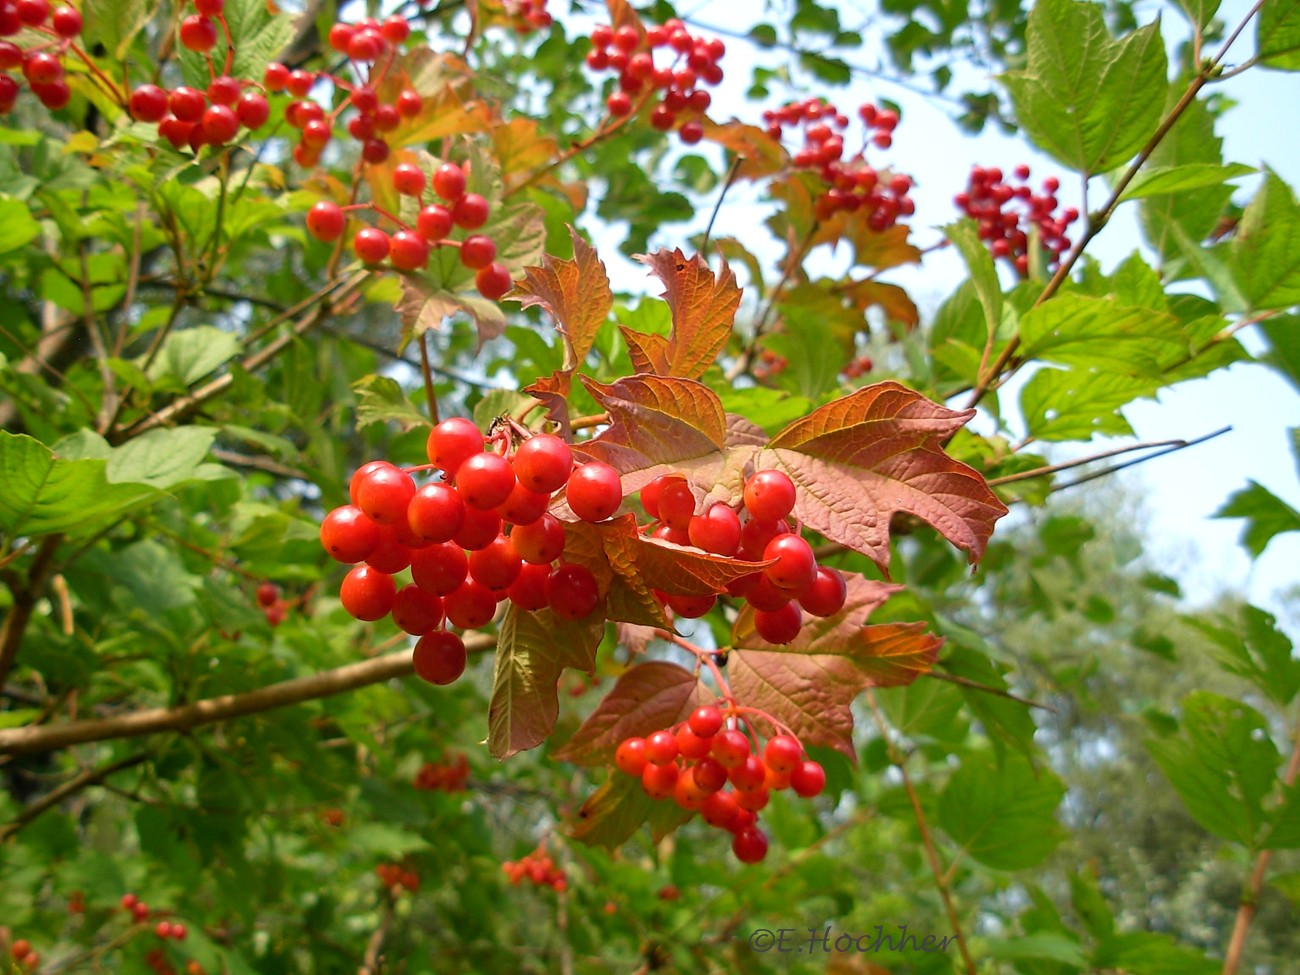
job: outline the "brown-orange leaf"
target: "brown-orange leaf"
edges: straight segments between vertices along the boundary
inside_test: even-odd
[[[577,764],[591,766],[612,763],[617,746],[627,737],[644,737],[657,730],[665,729],[685,719],[696,708],[712,702],[716,695],[690,671],[672,663],[661,661],[647,661],[631,668],[622,675],[600,704],[583,723],[566,744],[554,753],[554,757]]]
[[[673,802],[652,800],[644,791],[639,779],[614,770],[609,780],[582,804],[569,831],[570,837],[586,844],[614,849],[622,845],[644,824],[649,824],[653,842],[658,842],[692,817],[694,812],[683,809]]]
[[[734,275],[724,260],[717,277],[698,254],[687,258],[680,249],[670,252],[663,249],[651,255],[638,257],[665,285],[664,297],[672,311],[672,330],[668,337],[638,333],[624,328],[623,333],[637,372],[653,372],[666,376],[698,378],[712,365],[730,337],[741,294]]]
[[[650,586],[672,595],[699,596],[721,593],[729,583],[770,565],[771,560],[752,563],[711,554],[697,548],[677,545],[664,540],[638,535],[632,538],[623,540],[639,573]]]
[[[980,559],[997,520],[1008,512],[977,471],[950,458],[941,445],[974,415],[974,410],[953,411],[893,381],[868,386],[822,407],[784,428],[757,457],[757,466],[785,469],[798,486],[795,514],[804,525],[871,558],[885,572],[889,563],[889,521],[895,513],[906,512],[932,525],[952,543],[969,552],[971,562]]]
[[[525,308],[535,305],[542,307],[554,318],[565,345],[563,369],[571,372],[580,366],[590,350],[599,329],[604,323],[613,304],[613,298],[605,267],[594,250],[574,229],[569,227],[574,249],[574,259],[561,260],[545,256],[541,267],[527,267],[523,279],[509,296]]]
[[[736,121],[718,124],[705,119],[704,124],[704,139],[715,142],[739,157],[740,164],[736,171],[737,178],[751,180],[764,178],[780,171],[788,165],[789,157],[778,141],[774,139],[761,128]]]

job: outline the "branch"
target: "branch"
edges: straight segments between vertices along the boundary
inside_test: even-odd
[[[35,819],[64,800],[85,788],[99,784],[110,775],[142,763],[149,757],[147,753],[138,753],[129,757],[100,768],[85,770],[75,777],[24,808],[14,820],[0,827],[0,844],[2,844]]]
[[[1141,450],[1163,447],[1168,449],[1161,450],[1123,465],[1136,464],[1172,452],[1194,446],[1230,432],[1233,427],[1227,426],[1211,433],[1189,441],[1181,439],[1140,443],[1118,448],[1077,459],[987,480],[990,487],[1041,477],[1071,469],[1110,457]],[[1107,472],[1119,469],[1113,466]]]
[[[410,649],[399,651],[325,671],[258,688],[252,691],[202,700],[172,708],[146,709],[115,717],[72,722],[53,726],[33,726],[0,730],[0,755],[13,755],[51,751],[82,743],[141,736],[164,731],[179,731],[344,693],[366,686],[410,675],[413,671]],[[469,652],[484,651],[495,644],[495,636],[488,634],[475,634],[464,641]]]
[[[13,602],[0,628],[0,687],[3,687],[12,668],[32,613],[38,600],[38,596],[53,568],[54,556],[63,539],[61,533],[45,537],[39,545],[25,583],[13,591]]]
[[[952,674],[934,671],[928,671],[924,676],[945,681],[964,687],[992,694],[1032,708],[1058,713],[1054,707],[1015,695],[1007,691]]]
[[[1156,458],[1209,440],[1231,431],[1230,426],[1191,441],[1175,444],[1142,457],[1119,464],[1111,465],[1098,471],[1085,475],[1055,487],[1053,493],[1097,479]]]
[[[951,895],[948,882],[946,878],[917,793],[905,766],[906,757],[901,754],[893,741],[873,693],[866,691],[866,697],[876,724],[886,744],[891,761],[898,769],[911,804],[930,867],[955,936],[967,975],[977,975],[977,969],[969,950]]]

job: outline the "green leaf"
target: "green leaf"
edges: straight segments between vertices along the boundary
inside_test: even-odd
[[[1077,940],[1062,934],[1050,932],[1039,932],[1020,937],[1003,940],[991,940],[986,943],[985,952],[990,957],[1010,960],[1047,961],[1069,966],[1075,970],[1082,971],[1088,967],[1088,959],[1083,953]]]
[[[1154,312],[1147,308],[1123,306],[1113,300],[1073,294],[1061,294],[1025,313],[1020,319],[1021,355],[1065,365],[1119,372],[1128,375],[1159,377],[1167,366],[1185,359],[1189,353],[1188,341],[1178,322],[1171,315]]]
[[[1212,253],[1225,256],[1238,287],[1252,311],[1286,308],[1300,303],[1300,211],[1291,188],[1270,169],[1256,194],[1247,207],[1230,241],[1217,246]]]
[[[1138,398],[1153,395],[1161,387],[1158,380],[1081,369],[1065,370],[1043,368],[1036,371],[1021,390],[1020,404],[1028,433],[1039,440],[1050,441],[1090,440],[1094,435],[1113,436],[1131,435],[1134,431],[1119,409]]]
[[[275,60],[294,37],[293,17],[280,11],[278,6],[265,0],[226,0],[223,12],[233,40],[234,55],[229,75],[238,78],[261,78],[268,63]],[[203,90],[210,79],[207,62],[203,55],[183,50],[180,58],[186,82]],[[214,63],[223,64],[228,48],[223,32],[218,29],[218,42],[210,53]]]
[[[972,714],[980,723],[1000,756],[1008,746],[1031,760],[1034,753],[1033,737],[1037,729],[1029,709],[1026,705],[988,692],[975,687],[961,686],[960,690]],[[949,637],[952,648],[939,664],[941,668],[949,673],[984,686],[1005,691],[1010,689],[1002,673],[986,655],[961,645],[958,636],[949,634],[946,627],[943,634]]]
[[[215,428],[189,426],[180,428],[152,430],[114,449],[108,459],[106,475],[111,483],[138,483],[165,490],[192,478],[205,458],[216,435]]]
[[[974,221],[966,220],[944,228],[948,239],[956,246],[969,270],[970,278],[983,311],[987,330],[986,341],[997,335],[1002,319],[1003,294],[993,259],[987,247],[980,241]]]
[[[1284,707],[1300,692],[1300,660],[1293,659],[1291,641],[1278,627],[1272,615],[1254,606],[1244,606],[1236,621],[1229,617],[1219,617],[1216,622],[1194,617],[1185,618],[1187,623],[1209,638],[1211,650],[1222,668],[1249,681],[1278,705]]]
[[[212,326],[200,326],[172,333],[164,342],[156,358],[147,371],[148,378],[155,383],[169,379],[181,387],[187,387],[210,373],[234,357],[239,351],[239,340],[235,335]]]
[[[5,194],[0,194],[0,255],[26,246],[40,234],[40,225],[32,217],[27,205]]]
[[[105,524],[133,506],[158,497],[157,489],[147,484],[110,483],[106,475],[107,462],[103,459],[63,460],[42,444],[28,436],[0,431],[0,481],[5,487],[0,493],[0,529],[9,535],[39,535],[93,528]]]
[[[155,0],[85,0],[82,10],[84,17],[82,37],[87,49],[91,51],[96,43],[103,45],[113,59],[124,60],[134,38],[151,18],[157,6]]]
[[[1300,70],[1300,4],[1293,0],[1263,0],[1258,17],[1256,34],[1257,54],[1264,67],[1291,71]]]
[[[411,402],[399,383],[390,377],[372,374],[354,382],[353,389],[357,394],[356,421],[359,428],[375,423],[395,422],[403,432],[430,425],[428,419]]]
[[[1176,737],[1148,741],[1147,748],[1195,820],[1212,833],[1254,850],[1267,819],[1262,802],[1273,789],[1280,759],[1262,715],[1244,703],[1206,692],[1195,692],[1183,700],[1182,733]]]
[[[1025,869],[1037,865],[1053,851],[1063,835],[1054,812],[1066,790],[1051,770],[1035,771],[1028,761],[1018,755],[1008,755],[1000,766],[986,758],[973,756],[965,760],[949,781],[939,799],[939,825],[962,849],[977,861],[994,869],[1009,870]]]
[[[1260,358],[1286,378],[1296,390],[1300,392],[1300,317],[1292,315],[1275,316],[1260,323],[1255,327],[1264,336],[1269,346],[1269,351]],[[1300,461],[1300,449],[1295,453]]]
[[[1300,870],[1286,873],[1270,875],[1267,879],[1268,884],[1278,890],[1292,903],[1293,907],[1300,907]]]
[[[1300,848],[1300,787],[1292,787],[1282,789],[1283,799],[1281,805],[1272,811],[1270,817],[1270,826],[1263,839],[1261,846],[1266,849],[1289,849]]]
[[[613,769],[610,779],[584,802],[569,833],[572,838],[589,845],[614,849],[630,839],[644,822],[651,825],[652,838],[657,842],[693,816],[693,811],[683,809],[671,801],[656,801],[646,794],[639,779]]]
[[[1199,950],[1174,943],[1168,936],[1149,932],[1134,932],[1114,936],[1102,942],[1094,952],[1090,964],[1093,970],[1122,971],[1131,975],[1218,975],[1221,963],[1208,958]]]
[[[1171,194],[1221,185],[1230,180],[1240,178],[1258,172],[1255,168],[1242,164],[1191,163],[1186,165],[1164,168],[1146,168],[1138,174],[1121,195],[1121,201]]]
[[[1282,533],[1300,530],[1300,513],[1260,484],[1251,480],[1249,486],[1236,492],[1213,515],[1218,518],[1243,518],[1248,520],[1241,537],[1241,543],[1255,559],[1259,557],[1273,538]]]
[[[1192,26],[1201,29],[1205,28],[1213,18],[1219,7],[1221,0],[1176,0],[1177,5],[1187,17]]]
[[[1138,29],[1120,41],[1113,40],[1106,27],[1101,5],[1073,0],[1038,0],[1030,10],[1027,33],[1028,61],[1026,69],[1001,76],[1011,94],[1018,120],[1035,144],[1063,164],[1088,175],[1114,169],[1134,156],[1156,129],[1161,117],[1161,99],[1151,96],[1166,89],[1167,59],[1157,23]]]

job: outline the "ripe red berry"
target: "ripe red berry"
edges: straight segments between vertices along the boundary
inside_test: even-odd
[[[573,461],[571,448],[563,439],[550,434],[538,434],[523,442],[515,452],[512,461],[516,476],[521,483],[538,492],[551,493],[565,485],[572,471]]]
[[[422,208],[417,215],[416,229],[420,236],[431,243],[442,241],[452,231],[453,223],[451,211],[441,205],[431,204]]]
[[[724,718],[720,709],[712,705],[707,705],[696,709],[688,719],[688,723],[693,733],[703,738],[712,738],[721,730]]]
[[[797,603],[790,602],[785,605],[772,611],[756,610],[754,616],[754,625],[758,635],[768,642],[780,645],[785,645],[797,637],[802,626],[802,616]]]
[[[533,611],[544,609],[548,604],[546,592],[546,582],[550,573],[550,566],[524,563],[521,568],[519,575],[506,591],[508,597],[520,610]]]
[[[496,508],[508,498],[516,483],[513,468],[505,458],[495,453],[481,452],[467,459],[459,466],[455,476],[456,488],[466,506],[485,511]]]
[[[454,488],[441,482],[431,482],[418,489],[407,506],[407,524],[416,537],[429,543],[441,543],[451,540],[462,526],[465,514],[464,503]]]
[[[460,261],[465,267],[477,270],[484,268],[490,265],[496,257],[497,249],[494,241],[489,237],[482,235],[471,235],[463,241],[460,250]]]
[[[694,779],[698,787],[706,794],[714,793],[722,789],[727,783],[727,771],[714,757],[706,757],[699,759],[694,767]]]
[[[811,798],[821,794],[825,787],[826,779],[823,767],[817,762],[810,760],[806,760],[798,764],[790,774],[790,785],[798,796],[805,798]]]
[[[626,25],[617,29],[613,35],[613,42],[616,47],[625,52],[632,52],[640,45],[641,36],[634,26]]]
[[[261,93],[254,91],[248,91],[241,95],[235,105],[235,111],[241,124],[251,130],[255,130],[264,125],[269,117],[270,108],[267,99]]]
[[[396,107],[400,116],[406,118],[412,118],[420,114],[423,108],[423,100],[419,93],[411,89],[405,89],[400,92],[396,103]]]
[[[765,764],[775,772],[783,774],[792,773],[799,765],[803,757],[803,749],[797,740],[791,736],[783,734],[778,734],[769,739],[764,749],[763,760]]]
[[[456,544],[468,551],[475,551],[489,545],[501,533],[503,526],[502,520],[495,510],[481,510],[467,506],[464,523],[453,539]]]
[[[442,164],[434,171],[432,179],[432,188],[439,197],[450,202],[454,202],[458,200],[465,194],[466,178],[464,171],[460,166],[453,163],[448,162]]]
[[[615,91],[608,96],[607,101],[607,109],[610,115],[616,117],[624,117],[630,114],[632,109],[632,101],[630,96],[624,91]]]
[[[353,250],[362,261],[368,264],[377,264],[381,262],[388,256],[390,248],[390,240],[388,235],[382,230],[372,227],[366,227],[359,230],[353,238]]]
[[[381,525],[395,525],[407,522],[407,508],[416,491],[412,477],[404,471],[391,465],[370,469],[357,483],[356,494],[356,504],[369,518]]]
[[[688,725],[683,725],[675,735],[678,754],[687,759],[695,760],[709,756],[712,744],[711,737],[701,737],[695,734]]]
[[[683,124],[679,130],[678,135],[681,140],[684,144],[691,145],[697,144],[703,139],[704,131],[703,125],[699,121],[693,120]]]
[[[361,621],[376,621],[387,615],[392,608],[396,593],[392,576],[367,565],[359,565],[350,570],[340,586],[340,601],[349,614]]]
[[[752,864],[760,862],[765,858],[768,848],[768,841],[765,834],[755,827],[749,827],[736,833],[733,842],[733,852],[737,859],[746,864]]]
[[[453,417],[439,423],[432,429],[427,442],[427,454],[430,461],[444,471],[449,477],[454,477],[461,464],[467,459],[483,452],[484,442],[482,433],[471,420],[460,417]]]
[[[390,43],[396,45],[403,43],[409,37],[411,30],[409,22],[403,17],[399,15],[392,15],[383,22],[380,29],[383,37]]]
[[[509,272],[500,262],[494,262],[478,271],[475,278],[476,287],[479,293],[490,300],[497,300],[509,291],[513,285],[513,281]]]
[[[810,587],[816,577],[816,559],[810,544],[799,535],[788,533],[774,537],[766,546],[763,553],[763,560],[776,560],[763,570],[766,577],[778,588],[789,591],[800,592]]]
[[[201,14],[194,14],[186,17],[182,20],[179,31],[180,40],[183,46],[192,51],[200,53],[210,51],[215,45],[217,41],[217,28],[211,19]]]
[[[467,579],[461,586],[445,596],[443,602],[447,621],[464,630],[481,628],[490,622],[495,614],[497,602],[495,594],[491,590],[472,579]]]
[[[490,209],[488,202],[484,197],[476,193],[467,193],[456,200],[452,208],[452,214],[455,225],[462,228],[471,230],[479,228],[486,222]]]
[[[747,481],[744,490],[744,502],[746,509],[752,518],[762,521],[778,521],[786,517],[793,509],[796,499],[794,482],[783,472],[769,469],[758,472]]]
[[[847,590],[844,576],[837,570],[823,566],[819,566],[812,584],[797,597],[800,607],[809,614],[820,617],[830,617],[841,611],[846,601]]]
[[[331,201],[321,200],[314,204],[308,212],[306,219],[306,225],[310,235],[323,242],[331,242],[337,240],[343,233],[346,223],[345,214],[339,205]]]
[[[702,805],[700,810],[702,818],[709,824],[722,829],[730,830],[736,822],[739,809],[736,803],[735,792],[716,792],[706,798]]]
[[[430,684],[445,685],[452,683],[464,673],[467,659],[465,646],[459,635],[443,630],[436,630],[422,636],[415,646],[412,658],[416,675]]]
[[[419,197],[424,191],[426,184],[426,177],[424,171],[417,165],[410,163],[400,163],[395,168],[393,174],[393,184],[398,193],[406,196]]]
[[[399,537],[398,526],[385,527],[381,526],[379,543],[365,558],[366,563],[382,572],[394,574],[409,566],[412,549]]]
[[[212,79],[207,89],[207,97],[214,104],[232,106],[238,99],[242,89],[238,80],[226,75]]]
[[[735,556],[740,546],[742,526],[738,515],[726,505],[718,503],[712,505],[701,514],[691,518],[688,524],[688,531],[691,544],[712,553],[728,557]]]
[[[696,619],[702,617],[712,610],[716,603],[716,595],[712,594],[693,596],[676,594],[672,595],[666,595],[664,601],[677,617],[688,619]]]
[[[150,84],[143,84],[135,89],[132,93],[129,100],[129,111],[134,119],[144,122],[159,122],[168,112],[168,97],[166,92],[160,87]]]
[[[350,42],[356,31],[355,25],[342,23],[335,23],[330,28],[327,38],[328,43],[331,49],[342,54],[347,54]]]
[[[444,597],[455,590],[468,578],[468,559],[463,549],[452,540],[414,551],[411,556],[411,572],[414,582],[422,589]]]
[[[687,543],[689,543],[689,526],[694,516],[696,503],[693,492],[684,478],[676,477],[669,480],[660,491],[657,506],[659,519],[670,527],[687,535]]]
[[[676,114],[669,109],[665,105],[660,104],[651,112],[650,119],[650,123],[652,127],[659,131],[666,131],[672,128],[676,120]]]
[[[618,510],[622,500],[622,483],[618,471],[609,465],[596,461],[582,465],[571,472],[567,482],[566,499],[573,513],[583,521],[598,522],[606,520]]]
[[[276,62],[271,62],[264,70],[263,82],[268,91],[276,93],[284,90],[290,81],[290,70],[283,64]]]
[[[595,610],[600,600],[599,586],[593,574],[583,566],[571,563],[559,566],[548,577],[546,590],[549,606],[556,615],[574,621],[583,619]]]
[[[516,550],[525,561],[533,564],[548,565],[562,554],[565,542],[565,534],[562,522],[553,515],[546,513],[533,523],[518,525],[514,528],[510,536]]]
[[[483,548],[469,553],[469,567],[470,577],[487,588],[495,591],[506,590],[520,575],[523,563],[508,537],[499,535],[490,544]]]
[[[48,85],[60,80],[63,76],[63,65],[57,57],[47,52],[39,51],[27,54],[24,58],[23,67],[23,74],[32,85]]]
[[[19,19],[24,26],[37,27],[44,23],[49,15],[50,7],[48,0],[17,0],[16,6]]]
[[[648,761],[656,765],[664,765],[674,762],[679,753],[675,735],[671,732],[666,730],[660,730],[654,732],[645,739],[645,754]]]
[[[712,757],[724,768],[730,770],[740,765],[750,755],[751,751],[749,739],[737,729],[726,729],[714,736],[712,748]]]
[[[653,799],[666,799],[672,795],[676,786],[679,774],[678,767],[674,764],[647,764],[641,774],[643,789]]]
[[[390,149],[386,141],[376,138],[365,140],[362,151],[362,156],[365,162],[372,164],[379,164],[384,162],[388,157]]]
[[[391,611],[393,621],[399,628],[412,635],[422,636],[434,630],[443,619],[443,601],[435,594],[425,591],[417,585],[411,584],[404,587],[396,593]]]
[[[742,810],[757,813],[767,806],[770,799],[770,793],[764,784],[750,790],[738,790],[736,794],[736,800],[738,807]]]
[[[259,584],[255,593],[256,599],[259,605],[263,607],[267,607],[275,603],[280,596],[280,588],[274,583],[267,581]]]
[[[334,509],[327,514],[321,525],[320,536],[323,547],[332,558],[344,564],[354,564],[365,560],[380,543],[380,527],[354,505],[346,505]]]
[[[508,498],[494,509],[504,522],[513,525],[525,525],[538,521],[546,512],[551,500],[550,494],[531,490],[521,483],[516,482]]]
[[[389,257],[393,267],[405,270],[419,270],[425,268],[428,262],[430,250],[428,242],[414,231],[408,230],[399,230],[390,238]]]
[[[763,787],[766,779],[766,769],[763,762],[758,756],[751,753],[746,755],[744,760],[729,771],[729,780],[739,792],[751,792]]]

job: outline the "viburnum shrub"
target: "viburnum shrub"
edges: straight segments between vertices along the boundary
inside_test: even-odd
[[[978,237],[986,243],[994,258],[1009,260],[1020,277],[1028,276],[1030,268],[1030,247],[1033,242],[1045,255],[1045,266],[1050,269],[1058,267],[1063,253],[1069,250],[1071,241],[1067,234],[1069,226],[1079,219],[1079,211],[1072,207],[1061,209],[1055,195],[1061,185],[1056,177],[1044,178],[1037,193],[1029,186],[1030,167],[1020,163],[1011,172],[1012,179],[1006,179],[1001,168],[974,166],[971,171],[967,188],[955,197],[956,206],[966,215],[978,221]]]

